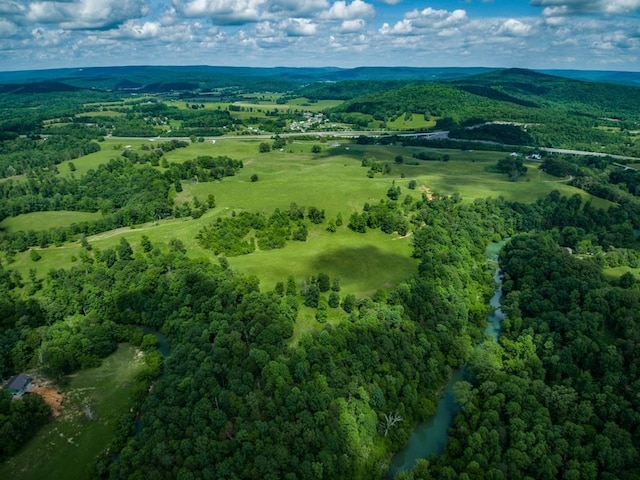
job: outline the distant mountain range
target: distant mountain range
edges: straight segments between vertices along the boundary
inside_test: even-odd
[[[48,86],[52,88],[58,83],[77,88],[139,92],[156,92],[176,90],[209,89],[241,86],[247,90],[266,91],[283,91],[317,82],[366,81],[441,81],[458,79],[503,70],[492,68],[452,68],[376,67],[340,68],[335,67],[315,68],[295,68],[287,67],[265,68],[209,66],[124,66],[120,67],[100,67],[0,72],[0,84],[11,86],[1,88],[0,92],[15,91],[15,85],[49,82]],[[640,86],[640,72],[561,70],[536,70],[537,72],[584,81]]]

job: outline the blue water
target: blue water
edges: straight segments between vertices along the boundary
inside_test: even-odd
[[[455,372],[445,387],[437,405],[435,415],[429,419],[418,424],[412,433],[406,447],[394,456],[387,475],[387,479],[391,479],[399,472],[412,469],[418,460],[443,453],[447,444],[449,428],[455,416],[459,411],[459,407],[456,402],[453,390],[455,384],[464,378],[464,368]],[[497,268],[494,275],[495,287],[494,294],[490,300],[489,304],[492,308],[492,312],[488,318],[485,331],[493,340],[497,341],[504,315],[500,308],[502,279],[501,271]],[[506,241],[499,244],[492,244],[486,251],[493,259],[497,259],[497,253]]]
[[[412,469],[418,460],[433,455],[439,455],[443,453],[448,439],[448,430],[454,417],[458,412],[459,408],[455,400],[453,387],[459,380],[463,379],[464,374],[463,370],[457,370],[446,385],[437,406],[434,416],[418,424],[413,431],[405,448],[394,456],[386,478],[391,479],[398,472]]]

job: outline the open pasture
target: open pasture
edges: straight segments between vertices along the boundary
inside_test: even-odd
[[[96,169],[99,165],[107,163],[112,159],[121,157],[123,151],[129,147],[134,150],[139,150],[141,146],[145,144],[149,145],[153,143],[147,138],[134,139],[112,138],[108,138],[99,143],[101,150],[82,157],[67,161],[63,161],[57,166],[59,176],[66,177],[74,176],[80,177],[92,169]],[[75,172],[71,170],[69,163],[73,163],[76,168]],[[166,141],[159,138],[157,141]]]
[[[606,268],[602,271],[607,279],[616,281],[620,279],[620,277],[626,273],[631,273],[636,279],[640,279],[640,268],[633,268],[625,266],[616,267]]]
[[[31,230],[36,231],[46,230],[57,227],[65,227],[77,223],[96,220],[102,217],[100,213],[68,211],[49,211],[45,212],[34,212],[13,217],[9,217],[0,222],[0,229],[6,230],[10,232]]]
[[[395,131],[405,131],[409,130],[433,128],[436,123],[434,119],[429,118],[425,118],[424,114],[413,113],[407,118],[403,115],[398,116],[395,120],[386,123],[388,129]]]
[[[607,207],[609,202],[592,197],[580,190],[566,185],[566,181],[540,172],[533,161],[526,175],[514,183],[504,175],[489,171],[505,152],[444,150],[382,145],[358,145],[347,139],[331,140],[324,142],[293,139],[280,151],[259,153],[259,143],[270,139],[220,138],[214,143],[210,140],[170,152],[166,156],[169,162],[181,162],[202,155],[227,155],[245,164],[236,176],[210,183],[182,182],[183,190],[174,198],[177,205],[197,198],[204,201],[210,193],[216,197],[216,207],[199,219],[169,219],[103,233],[88,238],[94,248],[104,249],[115,246],[122,236],[137,250],[143,233],[156,245],[166,249],[171,237],[182,240],[191,256],[215,259],[214,254],[198,245],[196,237],[203,226],[220,217],[244,210],[262,212],[269,216],[276,208],[287,210],[292,202],[305,207],[314,206],[326,212],[326,222],[318,226],[310,225],[308,240],[303,243],[290,241],[282,250],[257,251],[250,255],[230,258],[231,265],[244,273],[256,275],[267,290],[292,274],[300,285],[304,279],[321,271],[339,277],[344,291],[364,295],[395,284],[415,272],[415,265],[409,257],[411,249],[410,238],[401,239],[378,232],[369,232],[365,235],[353,233],[346,226],[352,213],[361,211],[364,204],[386,200],[386,192],[394,184],[401,187],[401,200],[407,195],[419,200],[423,193],[459,194],[468,202],[480,197],[498,197],[525,202],[534,201],[557,189],[564,195],[578,194],[591,200],[597,207]],[[80,244],[76,242],[40,250],[42,258],[37,262],[31,261],[26,251],[16,255],[15,267],[26,279],[30,268],[35,268],[38,276],[43,277],[50,269],[79,262]],[[123,139],[110,139],[102,143],[103,151],[76,160],[77,174],[118,155],[125,143]],[[387,175],[376,173],[372,179],[367,176],[368,168],[361,165],[363,159],[390,164],[392,171]],[[449,161],[417,161],[412,155],[424,151],[441,156],[448,155]],[[327,223],[340,213],[345,224],[332,234],[325,231]],[[150,140],[133,140],[129,142],[135,150]],[[321,153],[310,153],[313,145],[321,145]],[[404,164],[394,163],[397,155],[403,155]],[[414,179],[418,188],[410,190],[408,185]],[[258,175],[258,182],[250,181],[253,174]],[[61,165],[61,172],[69,171],[68,166]]]

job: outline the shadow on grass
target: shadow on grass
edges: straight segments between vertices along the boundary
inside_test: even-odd
[[[384,251],[373,245],[366,245],[357,247],[348,247],[324,252],[314,258],[310,265],[318,272],[323,272],[333,276],[337,276],[345,283],[366,283],[372,285],[388,286],[413,275],[417,270],[416,261],[404,255]]]

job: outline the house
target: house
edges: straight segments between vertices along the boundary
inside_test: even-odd
[[[33,379],[22,372],[16,376],[10,379],[5,386],[5,389],[11,393],[14,398],[20,398],[29,388]]]

